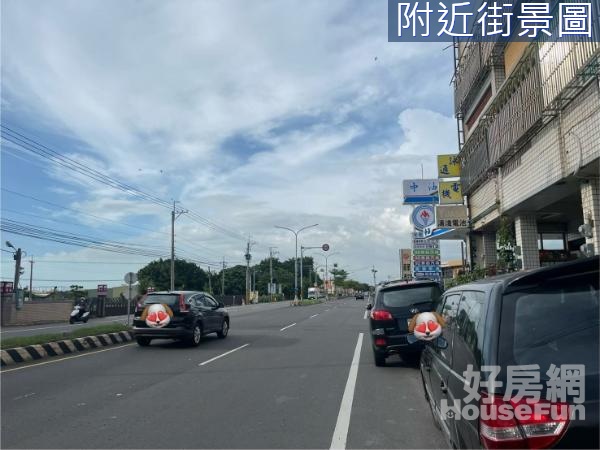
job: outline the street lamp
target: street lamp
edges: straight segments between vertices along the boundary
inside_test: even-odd
[[[324,251],[328,251],[330,247],[329,246],[328,244],[324,244],[320,246],[301,246],[300,269],[300,298],[303,299],[303,266],[304,250],[315,249],[321,249]]]
[[[290,228],[276,225],[275,228],[278,228],[290,231],[295,235],[295,249],[294,272],[294,278],[295,282],[294,287],[294,300],[297,301],[298,299],[298,282],[297,277],[298,273],[297,269],[298,251],[298,234],[302,231],[309,228],[318,226],[318,224],[311,224],[313,225],[306,226],[296,231]]]
[[[328,288],[328,284],[327,282],[329,277],[328,274],[328,258],[335,255],[339,255],[341,253],[337,252],[334,252],[328,255],[323,255],[325,259],[326,264],[325,265],[325,286],[326,296],[326,300],[328,300],[328,296],[329,292]]]

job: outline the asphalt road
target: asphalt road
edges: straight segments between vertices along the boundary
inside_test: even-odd
[[[6,338],[30,336],[44,334],[50,334],[68,332],[76,329],[93,327],[100,325],[114,323],[118,323],[127,324],[127,315],[121,315],[119,316],[112,316],[101,318],[92,318],[86,323],[79,322],[72,324],[68,324],[68,317],[66,317],[64,323],[58,323],[39,325],[18,326],[6,327],[1,327],[0,334],[2,338]],[[263,308],[276,308],[279,306],[287,306],[290,302],[284,302],[275,305],[267,304],[261,304],[229,307],[228,310],[233,311],[244,309],[247,311],[252,311]],[[133,320],[132,314],[129,320]]]
[[[345,299],[308,307],[291,307],[283,305],[260,305],[232,310],[230,335],[225,341],[208,335],[197,349],[172,341],[154,341],[150,347],[143,348],[130,344],[19,367],[2,371],[2,448],[384,448],[445,448],[443,438],[434,425],[423,395],[418,368],[404,364],[399,358],[390,358],[388,367],[374,367],[364,309],[366,302]]]

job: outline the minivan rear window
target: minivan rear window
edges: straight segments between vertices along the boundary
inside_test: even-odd
[[[600,302],[598,273],[550,281],[541,286],[508,295],[503,299],[500,338],[500,358],[503,363],[519,365],[540,364],[542,379],[551,364],[558,366],[565,364],[585,364],[586,374],[598,373],[598,354]]]
[[[400,287],[396,289],[385,290],[381,292],[383,305],[387,307],[406,307],[424,302],[438,303],[441,293],[440,288],[436,285],[426,285],[424,286],[414,286]]]
[[[145,305],[158,303],[162,304],[173,305],[177,305],[179,301],[179,294],[155,294],[151,295],[148,295],[144,301]]]

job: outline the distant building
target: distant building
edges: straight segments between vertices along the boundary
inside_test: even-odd
[[[456,278],[459,274],[464,268],[463,261],[459,259],[451,260],[441,263],[442,275],[443,279],[449,279]]]
[[[575,42],[547,42],[542,39],[531,43],[515,42],[460,42],[455,45],[456,70],[454,79],[455,111],[458,122],[462,186],[463,192],[467,197],[472,229],[468,239],[470,266],[489,267],[497,264],[497,233],[503,215],[513,230],[520,253],[521,268],[528,269],[576,258],[582,251],[600,253],[600,43],[583,38]],[[585,238],[577,229],[585,222],[592,232]]]

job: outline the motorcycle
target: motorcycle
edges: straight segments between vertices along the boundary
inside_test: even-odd
[[[76,322],[80,322],[87,323],[89,316],[90,312],[86,308],[84,304],[78,304],[74,306],[74,307],[70,315],[69,321],[70,325]]]

